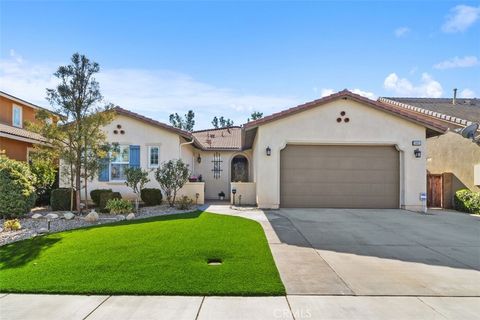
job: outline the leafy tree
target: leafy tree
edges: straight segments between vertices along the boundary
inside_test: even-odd
[[[230,118],[225,118],[222,116],[221,116],[218,118],[215,116],[212,121],[212,126],[213,124],[214,128],[227,128],[232,127],[234,123],[233,120],[229,119]]]
[[[247,119],[248,123],[251,119],[253,121],[263,118],[263,114],[262,112],[254,111],[253,113],[252,111],[250,118]]]
[[[35,153],[32,154],[32,159],[29,164],[30,170],[36,178],[34,185],[36,191],[37,197],[37,203],[42,204],[48,204],[50,195],[51,189],[56,179],[57,169],[52,160],[46,157],[46,155]]]
[[[138,212],[138,208],[139,196],[141,191],[144,187],[150,180],[148,177],[148,171],[144,170],[140,168],[130,168],[125,169],[126,180],[125,182],[126,186],[132,189],[136,196],[135,202],[136,208],[135,208]]]
[[[39,133],[47,139],[48,144],[36,147],[51,153],[52,159],[60,158],[63,173],[68,180],[72,190],[71,197],[76,201],[71,201],[72,209],[74,202],[76,208],[80,211],[80,194],[82,186],[82,178],[86,188],[86,182],[100,166],[100,159],[105,155],[103,149],[106,144],[102,127],[110,122],[113,117],[111,106],[103,103],[103,98],[99,88],[99,84],[94,77],[100,70],[99,64],[91,61],[85,56],[75,52],[71,58],[71,64],[64,66],[60,66],[54,74],[60,83],[53,89],[47,89],[47,98],[54,110],[59,116],[58,123],[51,120],[52,116],[46,112],[38,112],[37,117],[37,122],[29,124],[30,130]]]
[[[155,177],[158,182],[165,193],[169,204],[172,208],[175,204],[175,202],[177,193],[185,184],[188,181],[189,173],[188,165],[184,163],[180,158],[175,160],[171,160],[162,164],[160,168],[157,169],[155,173]]]
[[[194,121],[195,114],[193,110],[189,110],[184,116],[184,117],[180,116],[178,113],[170,114],[169,119],[171,125],[177,128],[188,131],[192,132],[195,124],[195,119]]]

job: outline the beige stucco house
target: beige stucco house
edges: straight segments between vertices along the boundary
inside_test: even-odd
[[[394,97],[380,98],[379,101],[426,117],[433,121],[440,121],[450,129],[447,133],[427,139],[427,161],[428,179],[427,183],[429,206],[434,207],[453,208],[453,195],[457,190],[467,188],[476,192],[480,192],[480,145],[469,139],[464,138],[456,132],[473,123],[480,123],[480,100],[476,98],[457,98],[454,93],[454,99],[442,98],[398,98]],[[476,139],[480,139],[480,130],[478,130]]]
[[[224,192],[227,199],[233,200],[232,190],[236,189],[235,200],[245,204],[255,204],[262,208],[299,207],[401,208],[422,211],[425,203],[422,199],[426,191],[427,151],[427,139],[444,133],[447,129],[442,123],[389,104],[371,100],[345,90],[338,93],[247,123],[240,127],[205,130],[189,133],[117,107],[117,117],[105,129],[109,141],[121,145],[121,151],[118,156],[110,161],[97,179],[89,184],[90,189],[109,188],[119,191],[126,197],[131,196],[131,192],[124,184],[123,169],[131,164],[153,170],[163,162],[171,159],[180,158],[189,164],[193,177],[202,176],[201,182],[188,182],[181,192],[202,204],[207,199],[218,199],[219,192]],[[158,187],[152,172],[149,187]]]

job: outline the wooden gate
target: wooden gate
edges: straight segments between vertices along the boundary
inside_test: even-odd
[[[427,206],[430,207],[443,208],[443,176],[440,174],[427,174]]]

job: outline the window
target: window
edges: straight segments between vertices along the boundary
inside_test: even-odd
[[[22,107],[15,105],[13,105],[12,114],[12,125],[16,127],[22,127]]]
[[[110,170],[110,180],[115,181],[124,181],[126,178],[125,173],[125,169],[129,167],[130,154],[129,149],[130,151],[129,145],[117,145],[111,153]]]
[[[159,147],[157,146],[150,146],[148,149],[149,168],[155,168],[159,167]]]

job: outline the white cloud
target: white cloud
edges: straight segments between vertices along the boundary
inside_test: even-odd
[[[478,60],[476,56],[466,56],[462,58],[460,58],[457,56],[453,58],[448,60],[443,61],[434,65],[434,68],[438,69],[442,69],[459,68],[471,67],[475,66],[479,64]]]
[[[396,73],[391,73],[385,78],[384,83],[384,87],[388,90],[402,96],[411,96],[430,97],[437,98],[442,96],[443,90],[441,84],[432,78],[429,74],[425,73],[422,74],[421,80],[420,84],[416,85],[412,84],[408,79],[404,78],[399,78]]]
[[[395,36],[399,38],[401,37],[405,37],[410,31],[410,28],[406,27],[400,27],[394,30],[394,32]]]
[[[168,122],[168,115],[173,112],[184,113],[189,109],[193,109],[196,113],[197,129],[209,127],[211,119],[216,115],[222,115],[233,119],[237,125],[245,123],[251,112],[255,110],[269,114],[298,104],[300,100],[293,97],[240,93],[228,88],[219,87],[199,81],[185,74],[170,71],[135,69],[104,69],[97,76],[103,96],[108,101],[128,109],[164,122]],[[12,52],[11,56],[6,59],[0,59],[0,89],[31,102],[43,106],[47,106],[45,88],[55,88],[56,80],[52,75],[59,64],[32,64]]]
[[[463,98],[475,98],[476,95],[474,91],[470,89],[466,88],[460,92],[460,97]]]
[[[350,91],[356,94],[366,97],[370,99],[375,100],[377,99],[377,95],[371,92],[360,90],[362,89],[355,88],[353,89],[347,89]],[[338,91],[331,88],[323,88],[321,91],[321,97],[325,97],[335,93]]]
[[[442,27],[442,31],[448,33],[464,32],[477,21],[480,15],[480,7],[475,7],[464,5],[458,5],[451,9],[450,13]]]
[[[321,91],[321,97],[325,97],[333,94],[336,92],[334,89],[328,88],[322,88]]]

